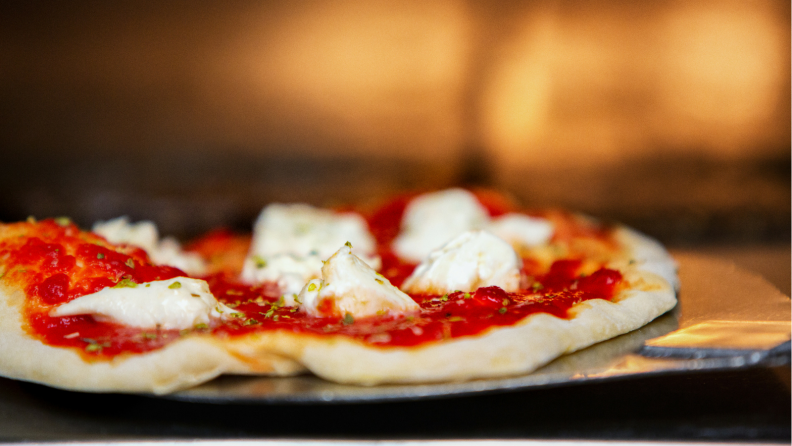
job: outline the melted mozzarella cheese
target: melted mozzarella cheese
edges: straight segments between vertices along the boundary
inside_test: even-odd
[[[453,238],[466,231],[483,228],[488,222],[489,217],[487,211],[472,193],[462,189],[450,189],[418,196],[411,201],[405,210],[401,225],[401,231],[398,237],[394,240],[393,247],[396,254],[405,259],[415,262],[420,262],[435,249],[439,248]]]
[[[347,245],[340,249],[324,263],[322,270],[322,280],[314,279],[305,285],[299,295],[299,300],[302,304],[302,309],[313,317],[329,316],[344,316],[349,313],[353,318],[386,314],[401,314],[419,310],[418,305],[414,300],[394,286],[386,279],[351,252],[351,248]]]
[[[248,259],[243,270],[243,280],[250,283],[276,282],[285,296],[299,293],[305,283],[310,280],[321,276],[322,260],[318,255],[311,255],[300,258],[289,254],[280,254],[266,258]],[[288,306],[293,306],[290,299]]]
[[[106,288],[89,295],[82,296],[62,305],[51,311],[50,316],[67,316],[88,314],[107,319],[126,325],[145,328],[180,329],[191,328],[198,324],[209,324],[211,319],[216,319],[232,314],[233,310],[218,302],[211,293],[207,283],[202,280],[183,277],[177,277],[167,280],[150,282],[130,287]]]
[[[305,282],[321,276],[322,260],[331,256],[340,245],[350,241],[356,251],[370,265],[378,269],[381,260],[374,255],[376,250],[375,240],[369,232],[365,220],[359,215],[351,213],[339,213],[302,204],[271,204],[264,209],[255,223],[251,249],[243,267],[242,280],[247,283],[277,282],[287,296],[300,291]]]
[[[199,255],[183,251],[178,241],[170,236],[160,240],[156,225],[149,221],[143,221],[136,223],[130,223],[127,217],[121,217],[104,222],[96,222],[91,231],[102,236],[111,243],[133,245],[144,249],[154,264],[173,266],[191,275],[202,275],[206,269],[206,265]]]
[[[541,218],[530,217],[522,214],[511,213],[492,219],[486,229],[491,233],[508,242],[513,246],[520,247],[532,247],[544,244],[548,242],[554,233],[554,227],[549,221]]]
[[[488,212],[473,194],[463,189],[447,189],[447,190],[420,195],[410,202],[405,210],[402,220],[400,233],[392,244],[393,251],[403,259],[417,263],[423,261],[432,251],[441,247],[450,240],[467,231],[484,229],[509,242],[515,249],[538,246],[549,241],[555,231],[551,222],[544,219],[513,213],[490,219]]]
[[[479,230],[466,232],[451,241],[443,247],[432,252],[425,261],[418,266],[410,277],[406,279],[402,287],[408,293],[442,294],[457,291],[471,292],[481,287],[497,286],[509,292],[519,290],[520,274],[522,260],[508,243],[488,232]]]

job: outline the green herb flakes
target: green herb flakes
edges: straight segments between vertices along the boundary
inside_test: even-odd
[[[446,294],[439,299],[443,302],[449,301],[448,300],[448,294]]]
[[[127,287],[132,288],[136,288],[138,284],[133,281],[128,277],[124,277],[123,279],[116,284],[113,288],[122,288]]]
[[[88,338],[82,338],[80,339],[88,344],[84,347],[86,352],[100,352],[103,348],[111,346],[109,343],[100,343],[94,339]]]
[[[466,293],[463,294],[463,298],[465,299],[469,299],[472,298],[471,294],[466,292]]]
[[[96,257],[97,259],[101,259],[100,260],[105,258],[105,255],[102,253],[98,253]]]
[[[252,325],[256,325],[260,324],[260,322],[254,319],[247,319],[243,324],[243,325],[248,326]]]
[[[505,314],[507,312],[507,308],[505,307],[501,307],[498,311],[498,313],[503,314]]]
[[[199,330],[203,329],[207,329],[209,328],[207,324],[205,323],[200,323],[195,325],[194,324],[194,329]]]
[[[63,217],[58,217],[53,220],[58,224],[58,225],[63,227],[67,226],[71,224],[71,220],[69,217],[61,216]]]
[[[350,247],[348,248],[352,249],[352,245],[351,242],[347,241],[345,244],[345,246]]]
[[[341,322],[344,324],[342,325],[350,325],[354,324],[354,319],[353,317],[350,313],[346,313],[343,318]]]
[[[316,290],[316,288],[317,288],[315,283],[312,283],[308,285],[307,291],[312,292]]]
[[[178,281],[176,281],[174,282],[167,287],[170,289],[177,289],[181,288],[182,284]]]
[[[532,291],[536,292],[543,289],[544,288],[542,284],[538,282],[535,282],[531,285]]]
[[[265,268],[267,264],[266,260],[261,257],[262,256],[254,255],[252,259],[253,259],[254,262],[256,267],[260,269]]]

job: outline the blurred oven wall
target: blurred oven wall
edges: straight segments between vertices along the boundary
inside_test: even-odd
[[[790,7],[787,1],[542,1],[536,2],[448,0],[395,2],[349,0],[332,2],[150,1],[4,5],[0,11],[0,185],[0,220],[69,214],[83,225],[122,214],[156,220],[163,232],[189,237],[221,224],[245,230],[262,206],[271,201],[306,201],[316,204],[371,203],[394,192],[459,185],[501,188],[527,206],[563,206],[630,223],[670,243],[788,241],[790,230]]]

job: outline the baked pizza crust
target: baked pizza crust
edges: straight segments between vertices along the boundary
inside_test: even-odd
[[[22,329],[24,294],[21,290],[0,286],[0,375],[66,389],[97,392],[147,392],[162,394],[197,385],[224,373],[239,374],[290,375],[306,370],[331,381],[363,385],[463,380],[528,373],[562,355],[639,328],[676,305],[675,289],[678,285],[675,262],[657,242],[629,229],[619,229],[615,236],[624,248],[623,254],[615,257],[608,267],[619,269],[630,286],[611,301],[593,300],[580,303],[569,310],[574,317],[562,319],[543,313],[531,315],[512,327],[494,327],[483,334],[415,347],[379,347],[342,336],[320,336],[282,331],[259,333],[227,339],[194,334],[175,341],[162,349],[142,354],[123,355],[111,360],[86,361],[75,349],[48,346],[33,338]]]
[[[676,264],[658,242],[629,229],[617,229],[616,238],[624,249],[608,266],[620,270],[629,286],[610,301],[591,300],[580,303],[570,309],[571,318],[561,319],[545,313],[533,314],[512,327],[494,327],[483,334],[414,347],[379,347],[342,336],[318,336],[285,332],[264,333],[239,342],[255,344],[263,351],[271,351],[298,361],[315,374],[330,381],[362,385],[470,380],[476,378],[496,377],[528,373],[558,357],[639,328],[676,306]]]
[[[24,293],[20,290],[0,285],[0,376],[39,383],[64,389],[97,392],[146,392],[162,394],[190,387],[212,379],[223,373],[284,375],[297,373],[303,370],[300,365],[286,358],[258,351],[254,357],[243,349],[236,349],[234,343],[227,343],[207,335],[190,335],[169,344],[161,349],[142,354],[123,355],[109,360],[88,361],[72,348],[53,347],[33,338],[23,330],[23,317],[20,310],[23,306]]]

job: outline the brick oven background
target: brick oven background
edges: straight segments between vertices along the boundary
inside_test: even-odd
[[[390,2],[351,0],[336,2],[90,2],[47,4],[36,2],[0,8],[0,218],[4,221],[69,214],[82,225],[123,214],[156,222],[163,233],[188,238],[221,224],[246,231],[262,206],[271,201],[305,201],[321,205],[371,203],[393,192],[458,185],[496,187],[529,206],[563,206],[631,224],[676,248],[723,256],[763,273],[788,294],[790,266],[790,4],[784,1],[531,2],[454,0]]]

